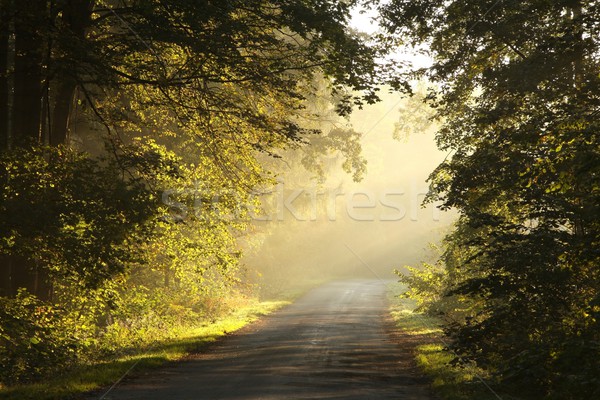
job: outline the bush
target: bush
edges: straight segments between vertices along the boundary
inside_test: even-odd
[[[77,342],[61,322],[62,318],[61,310],[36,298],[36,297],[21,289],[16,298],[0,298],[0,383],[8,385],[28,381],[63,368],[73,362],[77,358],[78,348]]]

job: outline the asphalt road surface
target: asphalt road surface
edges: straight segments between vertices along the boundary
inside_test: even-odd
[[[416,375],[412,363],[412,347],[390,333],[391,324],[387,321],[386,283],[373,280],[353,280],[330,283],[313,290],[291,305],[260,322],[226,338],[202,353],[168,367],[126,380],[106,395],[105,399],[142,399],[146,400],[187,399],[216,399],[239,400],[264,399],[362,399],[431,400],[426,382]]]

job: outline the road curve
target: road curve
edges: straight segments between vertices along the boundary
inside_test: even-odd
[[[179,399],[216,399],[239,400],[263,399],[359,399],[427,400],[432,399],[423,380],[414,376],[410,361],[412,349],[404,347],[390,336],[385,321],[387,305],[385,294],[386,283],[372,280],[337,281],[314,289],[293,304],[269,317],[264,321],[229,337],[214,346],[208,351],[166,368],[124,382],[105,396],[107,400],[141,399],[148,400]]]

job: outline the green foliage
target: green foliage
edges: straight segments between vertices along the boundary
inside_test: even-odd
[[[246,299],[246,302],[236,304],[236,311],[220,318],[213,323],[196,323],[192,326],[171,327],[162,333],[161,339],[138,342],[135,347],[129,347],[125,351],[105,357],[92,359],[85,363],[75,366],[65,374],[56,374],[39,382],[23,384],[0,388],[1,399],[22,400],[26,399],[49,400],[76,398],[88,392],[108,387],[118,380],[135,364],[133,374],[139,374],[173,361],[179,360],[192,352],[200,351],[208,344],[219,338],[237,330],[260,317],[268,314],[287,304],[285,301],[269,302],[259,302],[255,299]],[[127,338],[128,333],[124,328],[123,332]]]
[[[11,277],[25,276],[27,282],[16,282],[45,300],[44,309],[56,310],[36,322],[27,314],[29,330],[48,331],[36,346],[61,347],[60,328],[73,339],[74,346],[66,359],[47,359],[58,368],[129,350],[173,336],[180,329],[216,319],[244,305],[252,289],[242,281],[240,238],[247,234],[251,211],[259,205],[253,192],[274,185],[276,172],[266,160],[305,147],[302,163],[311,171],[323,173],[322,155],[341,157],[344,169],[358,180],[366,170],[359,143],[360,134],[351,130],[341,119],[355,106],[376,101],[378,75],[375,60],[377,50],[346,27],[353,2],[315,1],[171,1],[121,2],[92,0],[73,2],[0,2],[0,79],[0,269]],[[42,368],[45,353],[19,348],[29,365],[20,369],[17,357],[5,362],[12,374],[7,383],[39,378],[55,370]],[[6,318],[21,313],[31,297],[22,293],[23,298],[6,300]],[[326,106],[309,105],[318,86]],[[24,335],[13,323],[6,334]],[[335,115],[335,124],[313,123]],[[7,65],[14,69],[9,86]],[[7,342],[0,349],[11,354]],[[10,295],[15,287],[1,288]]]
[[[41,266],[54,279],[64,279],[91,288],[99,287],[106,280],[126,269],[126,265],[139,259],[140,255],[133,244],[137,240],[143,240],[145,225],[155,212],[156,204],[142,180],[125,180],[119,169],[113,164],[93,159],[83,154],[60,147],[23,149],[0,154],[0,253],[18,255]]]
[[[153,279],[134,270],[122,284],[114,305],[105,315],[107,323],[101,330],[95,341],[94,350],[106,356],[127,353],[136,347],[147,346],[177,336],[179,332],[191,329],[200,325],[214,322],[254,301],[249,295],[230,285],[224,286],[214,277],[204,275],[195,283],[182,284],[174,283],[168,286],[162,281],[163,275]],[[191,280],[192,276],[185,276]]]
[[[423,73],[440,87],[430,97],[443,124],[437,135],[439,147],[453,153],[432,175],[430,199],[460,211],[461,219],[454,234],[449,239],[451,249],[460,249],[463,254],[447,252],[442,258],[449,277],[443,294],[466,303],[463,318],[450,318],[446,328],[456,352],[509,383],[526,387],[520,391],[535,398],[568,399],[595,398],[600,392],[598,353],[598,303],[600,285],[598,244],[600,240],[598,179],[600,152],[596,111],[598,104],[598,55],[600,44],[595,34],[600,8],[600,2],[554,2],[538,1],[515,3],[465,1],[449,3],[436,0],[413,2],[399,0],[382,7],[390,31],[401,32],[416,44],[428,43],[435,58],[434,65]]]
[[[423,262],[420,268],[406,266],[408,274],[404,275],[399,271],[394,272],[400,277],[400,282],[408,286],[408,290],[401,296],[413,299],[417,301],[417,311],[431,312],[436,313],[432,310],[441,302],[444,291],[447,285],[447,273],[443,266],[436,264],[431,264]]]
[[[414,354],[416,363],[421,371],[430,379],[432,386],[439,397],[445,400],[490,400],[498,398],[479,380],[483,378],[487,385],[493,384],[493,378],[487,375],[485,371],[473,364],[457,363],[455,355],[447,348],[442,329],[443,322],[436,316],[428,315],[432,312],[424,313],[417,310],[415,300],[406,298],[407,289],[412,290],[402,285],[391,285],[389,295],[391,305],[390,311],[396,326],[403,335],[408,335],[414,348]],[[419,280],[427,281],[427,275],[421,273]],[[504,393],[500,393],[503,399],[514,399]],[[496,390],[501,390],[497,386],[493,385]]]
[[[42,301],[24,291],[20,291],[16,298],[0,298],[0,384],[13,384],[42,376],[52,372],[57,372],[73,362],[76,358],[78,350],[76,338],[63,322],[64,310]]]

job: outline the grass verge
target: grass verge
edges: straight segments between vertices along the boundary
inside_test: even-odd
[[[396,283],[391,285],[388,292],[390,303],[390,312],[398,328],[406,335],[416,336],[416,342],[419,343],[415,349],[415,361],[423,373],[430,378],[435,393],[443,400],[498,400],[497,396],[486,386],[489,379],[482,370],[470,365],[453,365],[449,363],[456,357],[445,349],[446,345],[440,323],[437,319],[415,311],[416,304],[413,300],[398,297],[405,291],[405,286]],[[502,400],[518,400],[503,393],[499,395]]]
[[[38,400],[71,399],[76,398],[84,393],[108,387],[121,378],[130,368],[134,367],[133,373],[137,373],[163,365],[168,362],[178,360],[192,352],[198,351],[208,344],[229,333],[233,332],[289,303],[285,301],[266,301],[246,306],[227,316],[220,319],[213,323],[203,325],[195,328],[181,329],[174,338],[156,343],[130,351],[126,355],[116,356],[107,360],[77,367],[60,376],[38,383],[4,388],[0,388],[0,399],[13,400],[22,400],[33,399]]]

